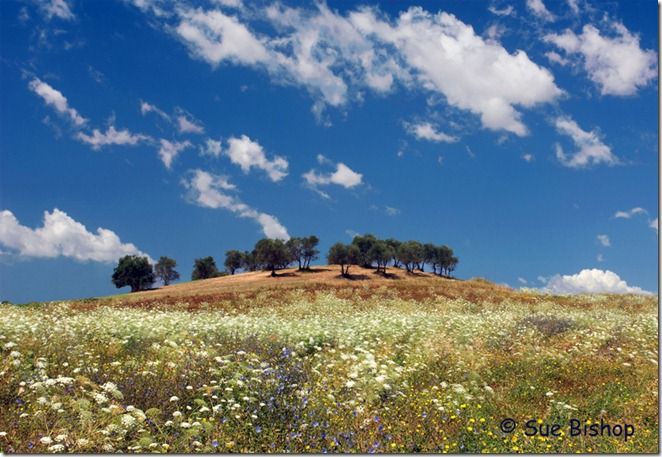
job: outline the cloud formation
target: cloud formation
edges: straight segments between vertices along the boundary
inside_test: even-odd
[[[420,122],[418,123],[409,123],[405,124],[407,131],[418,139],[441,143],[451,143],[459,141],[457,137],[438,131],[430,122]]]
[[[28,85],[29,89],[41,97],[46,104],[54,109],[60,114],[67,118],[77,127],[83,126],[88,121],[78,113],[77,110],[69,106],[67,98],[59,91],[55,89],[47,83],[43,82],[38,78],[33,78]]]
[[[608,236],[608,235],[603,234],[599,234],[596,238],[601,245],[605,247],[609,247],[611,246],[611,242]]]
[[[542,0],[526,0],[526,7],[537,17],[545,21],[554,21],[555,17],[546,7]]]
[[[198,169],[193,171],[191,178],[182,182],[189,191],[188,198],[193,203],[203,207],[216,209],[220,208],[228,210],[240,217],[254,219],[261,227],[265,237],[287,240],[289,236],[287,230],[278,220],[275,216],[255,210],[242,202],[234,196],[228,194],[224,191],[231,191],[237,188],[224,177],[218,176]]]
[[[479,116],[484,127],[493,130],[504,130],[522,136],[528,133],[518,109],[551,102],[563,93],[555,84],[553,75],[546,69],[536,64],[521,49],[512,54],[494,40],[486,41],[475,33],[474,29],[451,14],[441,12],[433,14],[419,7],[413,7],[400,13],[396,20],[392,20],[373,8],[363,7],[343,15],[331,10],[323,3],[318,3],[312,8],[291,8],[277,3],[245,14],[225,10],[181,7],[159,18],[187,47],[191,55],[215,67],[224,62],[252,67],[268,72],[274,82],[302,86],[315,98],[313,111],[319,116],[326,106],[340,107],[355,99],[360,99],[365,88],[384,95],[398,85],[414,90],[423,90],[444,96],[448,104]],[[250,21],[268,23],[272,29],[259,26],[261,34],[251,30]]]
[[[115,262],[124,255],[134,255],[147,256],[153,264],[153,260],[149,256],[138,249],[132,243],[123,243],[113,231],[98,227],[96,234],[88,231],[84,225],[76,221],[64,212],[56,208],[51,212],[45,211],[42,227],[34,229],[21,225],[12,212],[8,210],[0,211],[0,245],[21,257],[42,258],[68,257],[80,261]]]
[[[644,208],[638,207],[636,207],[629,210],[623,211],[617,211],[614,215],[613,217],[616,218],[630,219],[632,217],[639,214],[647,214],[647,212]]]
[[[196,122],[189,119],[184,115],[179,115],[177,118],[177,126],[180,133],[187,133],[200,134],[204,133],[204,128]]]
[[[610,147],[604,144],[600,138],[598,132],[594,131],[588,132],[580,128],[574,120],[569,117],[558,117],[555,121],[555,126],[558,132],[571,138],[573,142],[578,149],[574,154],[569,155],[565,153],[560,145],[556,143],[556,157],[562,165],[573,168],[584,168],[593,165],[604,164],[612,166],[619,163],[618,157],[613,154]]]
[[[610,25],[615,35],[611,37],[603,35],[594,25],[585,25],[579,35],[569,29],[560,34],[549,34],[544,37],[545,41],[553,44],[565,52],[567,56],[578,58],[591,80],[598,85],[602,94],[607,95],[626,96],[635,94],[639,88],[646,86],[657,77],[657,56],[655,50],[645,50],[640,47],[639,37],[631,33],[622,23],[615,22]]]
[[[638,287],[630,286],[615,273],[608,270],[592,269],[584,269],[578,273],[573,275],[555,275],[550,278],[542,289],[543,291],[555,294],[583,294],[602,293],[625,294],[649,294],[651,293]]]
[[[54,16],[62,20],[71,20],[76,19],[67,0],[41,0],[39,3],[39,7],[43,14],[45,15],[46,19],[51,20]]]
[[[151,139],[150,137],[142,134],[133,134],[128,129],[116,130],[114,126],[110,125],[106,132],[102,132],[97,129],[93,129],[92,136],[79,131],[76,135],[77,139],[91,146],[95,151],[105,146],[114,145],[127,145],[132,146]]]
[[[362,174],[356,172],[343,163],[339,162],[335,164],[321,154],[316,157],[320,164],[326,164],[335,166],[335,171],[331,172],[323,173],[316,170],[312,169],[302,175],[307,186],[316,191],[324,198],[331,198],[328,194],[318,189],[319,186],[324,186],[332,184],[338,185],[347,189],[356,187],[362,183]]]
[[[182,142],[169,141],[164,139],[160,139],[160,147],[158,152],[161,159],[166,168],[170,169],[173,161],[178,154],[184,150],[192,146],[191,142],[187,140]]]
[[[288,163],[286,159],[280,156],[274,156],[271,160],[267,158],[263,147],[257,142],[252,140],[246,135],[241,135],[241,137],[230,137],[227,141],[227,147],[223,153],[230,159],[232,163],[239,166],[244,173],[248,173],[253,167],[264,171],[272,182],[277,182],[283,179],[288,173]]]

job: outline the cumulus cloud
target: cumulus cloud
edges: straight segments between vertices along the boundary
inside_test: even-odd
[[[553,62],[558,64],[562,66],[566,66],[571,62],[563,57],[558,53],[554,51],[549,51],[544,54],[550,62]]]
[[[180,133],[187,133],[200,134],[204,133],[204,128],[200,124],[193,120],[190,120],[187,116],[183,115],[179,115],[177,118],[177,126]]]
[[[610,239],[609,239],[608,235],[603,234],[599,234],[596,238],[601,245],[605,247],[610,247],[611,245]]]
[[[287,230],[278,220],[275,216],[258,211],[243,203],[236,197],[225,192],[234,190],[235,186],[224,177],[215,175],[198,169],[193,171],[190,179],[182,182],[189,191],[188,199],[199,206],[216,209],[221,208],[236,214],[240,217],[254,219],[261,227],[265,237],[287,240],[289,236]]]
[[[639,88],[646,86],[657,77],[657,56],[655,50],[645,50],[640,47],[639,37],[628,30],[623,24],[615,22],[610,25],[615,33],[612,37],[601,34],[599,30],[592,25],[585,25],[579,35],[569,29],[560,34],[549,34],[545,36],[544,40],[555,45],[569,56],[578,58],[581,62],[590,79],[599,86],[602,95],[610,95],[625,96],[635,94]]]
[[[142,134],[132,134],[128,129],[117,130],[112,125],[108,127],[107,132],[102,132],[94,128],[91,136],[82,132],[77,133],[76,138],[92,147],[92,149],[97,150],[105,146],[112,145],[127,145],[132,146],[144,141],[147,141],[151,139],[150,137]]]
[[[329,198],[329,195],[324,192],[319,190],[318,187],[333,184],[341,186],[345,188],[352,188],[362,184],[362,174],[356,172],[341,162],[334,165],[331,161],[322,155],[318,155],[317,159],[320,164],[327,164],[336,166],[333,172],[322,173],[312,169],[302,175],[307,186],[316,191],[325,198]]]
[[[534,155],[529,153],[526,153],[522,155],[522,159],[527,162],[530,163],[534,161],[535,160],[535,156]]]
[[[569,117],[558,117],[555,121],[555,126],[558,132],[571,138],[573,142],[578,149],[574,154],[569,155],[565,153],[559,144],[556,145],[556,156],[562,165],[573,168],[583,168],[604,163],[611,166],[619,163],[619,159],[612,153],[611,148],[603,143],[597,131],[593,131],[587,132],[580,128],[574,120]]]
[[[258,38],[244,25],[235,17],[227,15],[219,10],[213,10],[205,11],[199,8],[179,11],[180,21],[174,32],[186,43],[192,55],[206,61],[215,67],[224,60],[251,65],[268,61],[270,57],[269,52]]]
[[[67,98],[59,91],[53,88],[53,87],[37,78],[33,78],[30,82],[28,86],[30,90],[40,96],[46,104],[54,109],[60,114],[66,117],[77,127],[83,126],[88,121],[78,113],[77,110],[69,106]]]
[[[204,145],[200,146],[200,150],[202,154],[218,158],[222,152],[222,141],[212,139],[208,137],[205,141]]]
[[[658,218],[652,219],[654,220],[649,221],[649,227],[653,229],[657,233],[659,233],[658,222]]]
[[[613,217],[616,218],[630,219],[632,217],[636,215],[642,214],[647,214],[647,212],[644,208],[638,207],[631,208],[633,209],[622,211],[617,211],[614,215]]]
[[[462,22],[453,15],[442,12],[433,15],[420,8],[411,8],[401,14],[394,25],[380,19],[372,9],[350,14],[353,21],[365,33],[377,37],[384,42],[393,46],[400,52],[404,60],[416,75],[420,84],[425,88],[443,94],[450,105],[469,111],[480,116],[483,126],[493,130],[504,130],[523,137],[528,131],[515,106],[530,107],[553,100],[562,94],[550,72],[531,61],[525,52],[521,50],[511,54],[499,44],[493,41],[487,42],[475,33],[472,27]]]
[[[433,142],[453,143],[458,141],[457,137],[438,131],[430,122],[421,122],[417,123],[406,123],[405,126],[408,132],[420,140],[425,140]]]
[[[41,0],[39,4],[40,9],[49,21],[54,17],[64,20],[71,20],[76,19],[67,0]]]
[[[592,269],[584,269],[578,273],[573,275],[555,275],[550,278],[542,289],[543,291],[555,294],[573,294],[596,293],[631,294],[649,294],[651,293],[638,287],[630,286],[615,273],[608,270]]]
[[[94,233],[88,231],[84,225],[78,222],[59,209],[55,209],[51,212],[45,211],[42,226],[34,229],[21,225],[12,212],[8,210],[0,211],[0,245],[21,257],[42,258],[69,257],[80,261],[115,262],[124,255],[134,255],[147,256],[153,264],[153,260],[149,256],[138,249],[132,243],[122,243],[118,236],[111,230],[100,228]]]
[[[160,140],[159,156],[166,167],[170,170],[172,162],[177,155],[184,150],[192,146],[192,145],[189,141],[177,142],[173,142],[163,139]]]
[[[413,7],[401,13],[395,22],[383,16],[377,10],[363,7],[343,15],[330,10],[322,1],[313,8],[293,8],[275,4],[249,15],[235,16],[218,9],[176,9],[177,24],[165,24],[166,29],[175,31],[174,35],[184,42],[192,55],[216,67],[223,61],[262,69],[269,73],[275,82],[303,86],[315,97],[314,112],[320,117],[326,105],[338,107],[353,99],[360,99],[365,88],[380,94],[388,93],[398,84],[414,90],[421,89],[442,95],[450,105],[480,116],[483,126],[493,130],[504,130],[523,136],[528,132],[517,108],[528,108],[553,101],[562,94],[549,71],[531,61],[524,51],[509,52],[494,40],[486,41],[474,32],[473,28],[448,13],[432,14],[419,7]],[[265,27],[261,26],[262,36],[250,30],[249,19],[256,21],[267,21],[276,32],[267,36]]]
[[[232,162],[240,167],[244,173],[248,173],[252,167],[265,171],[271,180],[275,182],[282,180],[288,173],[288,163],[286,159],[280,156],[275,156],[270,161],[266,156],[264,149],[258,142],[252,140],[246,135],[241,135],[241,137],[230,137],[227,141],[227,147],[224,153]]]
[[[526,0],[526,7],[537,17],[545,21],[554,21],[555,17],[546,7],[542,0]]]

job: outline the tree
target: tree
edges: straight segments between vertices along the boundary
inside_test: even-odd
[[[402,243],[398,249],[397,256],[400,261],[405,265],[407,272],[412,272],[417,265],[419,265],[422,260],[423,256],[423,248],[420,242],[416,241],[408,241],[403,243]]]
[[[309,270],[310,268],[310,262],[317,259],[319,254],[319,250],[315,247],[319,244],[319,239],[316,235],[312,235],[302,239],[302,243],[304,264],[304,269]]]
[[[290,254],[292,261],[296,261],[298,264],[298,269],[303,270],[305,265],[304,252],[304,245],[303,238],[297,237],[292,237],[286,242],[286,246]]]
[[[364,268],[372,268],[371,262],[368,255],[368,252],[373,245],[373,244],[377,242],[377,238],[371,234],[367,234],[362,236],[360,235],[355,236],[352,241],[352,245],[356,245],[359,250],[361,258],[360,262]]]
[[[242,254],[241,268],[247,271],[257,271],[260,267],[257,261],[257,257],[254,249],[253,251],[244,251]]]
[[[377,262],[377,270],[379,273],[380,270],[386,273],[386,266],[391,259],[393,255],[393,251],[391,247],[384,241],[378,239],[371,247],[367,254],[367,256],[370,262]]]
[[[114,270],[112,277],[113,284],[118,288],[130,286],[132,292],[144,290],[152,286],[155,280],[153,269],[147,257],[143,257],[132,255],[128,255],[119,259],[118,265]]]
[[[388,246],[392,249],[392,255],[393,267],[398,268],[399,268],[400,261],[399,260],[397,256],[397,252],[399,247],[402,243],[401,241],[391,238],[385,241]]]
[[[427,263],[431,263],[435,257],[437,252],[437,247],[433,244],[427,243],[423,245],[423,258],[419,268],[422,271],[424,271],[424,265]],[[434,265],[433,268],[434,270]]]
[[[243,253],[237,250],[230,250],[226,251],[224,265],[227,271],[233,276],[236,270],[242,267]]]
[[[164,285],[166,286],[170,284],[170,282],[177,280],[180,276],[178,272],[174,269],[176,266],[176,261],[173,259],[165,256],[161,256],[156,264],[154,268],[155,272],[157,278],[161,279]]]
[[[212,278],[220,276],[220,272],[218,270],[214,259],[210,256],[207,257],[195,259],[194,264],[194,268],[191,276],[192,280],[198,280]]]
[[[285,268],[291,263],[291,255],[286,245],[282,240],[265,238],[257,242],[255,246],[255,249],[257,260],[265,269],[271,270],[271,276],[276,276],[276,269]]]
[[[360,262],[361,256],[359,248],[355,245],[348,245],[341,243],[337,243],[331,246],[327,255],[327,260],[329,264],[333,264],[340,265],[341,269],[341,275],[345,277],[349,277],[349,268],[352,264],[356,264]]]

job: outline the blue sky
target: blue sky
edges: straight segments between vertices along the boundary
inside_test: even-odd
[[[260,237],[319,235],[323,254],[335,241],[349,241],[355,232],[448,244],[459,255],[458,278],[480,276],[516,287],[534,287],[559,292],[603,291],[622,292],[657,291],[658,195],[657,2],[606,2],[571,0],[390,2],[386,4],[339,2],[317,3],[223,0],[205,2],[28,0],[0,3],[0,298],[16,302],[84,297],[117,292],[109,280],[117,258],[128,253],[174,257],[184,278],[189,278],[194,258],[213,255],[221,266],[226,249],[249,249]]]

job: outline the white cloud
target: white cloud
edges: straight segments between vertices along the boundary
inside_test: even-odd
[[[519,50],[512,55],[498,43],[485,41],[474,32],[473,28],[452,15],[443,12],[433,15],[420,8],[411,8],[401,14],[394,25],[379,19],[374,11],[366,9],[350,14],[351,19],[363,33],[376,37],[398,50],[407,64],[412,70],[423,88],[443,94],[450,105],[472,112],[480,116],[483,126],[493,130],[505,130],[520,136],[527,134],[527,129],[521,120],[521,114],[516,110],[516,106],[529,107],[552,101],[563,93],[555,84],[553,75],[546,69],[532,62],[524,51]]]
[[[166,168],[170,169],[173,160],[179,153],[193,145],[189,141],[177,142],[172,142],[161,138],[160,142],[159,155]]]
[[[580,11],[578,3],[578,0],[567,0],[568,5],[573,13],[577,15]]]
[[[658,218],[652,219],[654,220],[649,221],[649,227],[655,230],[656,233],[659,233],[658,222]]]
[[[638,207],[636,207],[629,210],[622,211],[618,211],[614,214],[613,218],[620,218],[629,219],[634,216],[640,214],[647,214],[647,212],[644,208]]]
[[[616,35],[611,37],[601,35],[599,30],[592,25],[585,25],[580,35],[575,34],[572,30],[567,30],[561,34],[547,34],[543,40],[553,44],[564,51],[569,56],[579,56],[590,79],[599,86],[602,94],[607,95],[627,96],[635,94],[639,88],[646,86],[657,77],[657,56],[655,50],[645,50],[641,49],[638,36],[633,34],[621,23],[611,23]]]
[[[420,122],[415,124],[405,123],[408,132],[420,140],[426,140],[436,142],[452,143],[458,141],[457,137],[438,131],[430,122]]]
[[[516,279],[522,284],[526,285],[528,282],[525,278],[519,277]]]
[[[331,172],[321,173],[313,169],[301,175],[308,186],[319,193],[325,198],[329,198],[328,194],[318,190],[318,186],[323,186],[333,184],[341,186],[345,188],[352,188],[362,184],[362,174],[355,172],[343,163],[340,162],[335,165],[335,171]],[[318,162],[321,164],[334,164],[328,158],[318,154]]]
[[[385,210],[387,215],[392,216],[396,216],[396,215],[400,214],[401,211],[397,208],[388,206],[385,206]]]
[[[154,113],[166,120],[170,122],[171,120],[170,116],[160,109],[154,105],[144,101],[141,101],[140,104],[141,114],[144,115],[148,113]]]
[[[190,120],[184,115],[179,115],[177,118],[178,129],[180,133],[189,133],[200,134],[204,133],[204,128],[200,125]]]
[[[227,140],[227,147],[223,154],[228,156],[232,162],[240,167],[244,173],[248,173],[252,167],[265,171],[271,180],[275,182],[282,180],[288,173],[288,163],[286,159],[280,156],[276,156],[271,160],[267,159],[266,155],[262,146],[257,142],[252,140],[246,135],[242,135],[240,138],[232,137]]]
[[[68,2],[65,0],[41,0],[39,6],[42,11],[45,15],[48,20],[52,19],[54,17],[64,20],[73,20],[75,17]]]
[[[95,151],[105,146],[112,145],[128,145],[132,146],[144,141],[150,140],[150,137],[142,134],[132,134],[128,129],[117,130],[111,124],[105,133],[93,128],[92,136],[81,132],[77,133],[76,138],[85,143],[91,146]]]
[[[191,53],[198,58],[206,61],[215,67],[224,60],[227,60],[250,65],[267,62],[270,58],[269,52],[258,38],[251,33],[246,26],[240,23],[236,17],[229,16],[218,10],[205,11],[199,9],[179,10],[180,20],[179,25],[175,28],[175,32],[188,46]]]
[[[600,262],[604,262],[604,260],[605,260],[603,255],[602,254],[598,254],[596,258],[597,261]]]
[[[601,245],[605,247],[610,247],[611,245],[610,239],[609,239],[608,235],[603,234],[599,234],[596,238]]]
[[[88,231],[84,225],[76,221],[59,209],[55,209],[51,212],[45,211],[42,227],[34,229],[21,225],[12,212],[8,210],[0,211],[0,245],[23,257],[42,258],[69,257],[80,261],[115,262],[124,255],[134,255],[147,256],[153,262],[151,258],[139,250],[132,243],[123,243],[113,231],[98,227],[96,234]]]
[[[562,57],[561,55],[554,51],[549,51],[544,54],[550,62],[553,62],[558,64],[562,66],[567,66],[570,62],[569,60]]]
[[[500,16],[510,16],[514,14],[514,8],[511,4],[501,9],[499,9],[492,5],[488,7],[488,11],[495,15]]]
[[[221,141],[212,139],[211,138],[207,138],[204,145],[199,147],[203,155],[207,155],[218,158],[222,152],[222,145]]]
[[[526,153],[522,155],[522,159],[527,162],[530,163],[534,161],[535,160],[535,156],[529,153]]]
[[[562,134],[570,137],[579,150],[570,156],[567,155],[559,144],[556,145],[556,158],[565,166],[573,168],[582,168],[603,163],[609,165],[615,165],[620,163],[618,158],[612,153],[611,148],[603,143],[600,138],[598,132],[594,131],[589,132],[582,130],[574,120],[569,117],[558,117],[555,121],[555,126],[558,132]]]
[[[545,21],[554,21],[554,16],[546,7],[542,0],[526,0],[526,5],[529,10],[536,16]]]
[[[607,270],[593,269],[584,269],[580,272],[573,275],[555,275],[550,278],[541,290],[555,294],[572,294],[595,293],[634,294],[650,294],[650,293],[638,287],[630,286],[615,273]]]
[[[485,42],[471,27],[447,13],[430,14],[421,8],[412,8],[401,13],[396,22],[385,19],[374,9],[362,8],[343,15],[336,13],[321,2],[311,9],[285,7],[279,3],[240,17],[256,21],[262,33],[266,33],[263,21],[270,23],[276,33],[268,36],[256,34],[236,16],[230,16],[219,10],[177,9],[178,23],[164,26],[187,45],[192,55],[209,63],[214,67],[225,61],[262,69],[269,73],[274,82],[304,86],[315,99],[313,112],[322,120],[325,106],[339,107],[354,99],[361,100],[365,88],[382,95],[390,91],[399,83],[408,89],[430,91],[442,95],[450,105],[480,115],[484,127],[524,135],[528,133],[517,107],[528,108],[553,101],[562,94],[549,71],[531,61],[524,51],[519,50],[512,54],[493,40]]]
[[[28,86],[30,90],[40,96],[46,104],[54,108],[59,113],[69,118],[76,127],[82,127],[87,121],[75,109],[69,106],[67,98],[59,91],[53,88],[53,87],[37,78],[33,78],[30,82]]]
[[[225,177],[217,176],[199,169],[193,171],[192,179],[182,182],[189,191],[189,199],[194,203],[200,206],[215,209],[222,208],[230,211],[236,214],[240,217],[253,219],[260,225],[265,236],[269,238],[289,239],[289,235],[286,228],[274,216],[260,212],[248,206],[235,197],[224,192],[228,190],[234,190],[235,186],[228,182]]]

